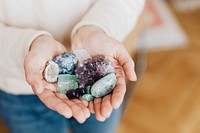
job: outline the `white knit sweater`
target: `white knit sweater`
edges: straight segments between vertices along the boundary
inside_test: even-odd
[[[31,42],[37,37],[43,34],[51,35],[57,40],[62,43],[66,45],[69,41],[70,36],[74,34],[79,28],[85,25],[94,25],[98,26],[104,30],[108,35],[120,41],[122,41],[126,36],[134,27],[141,12],[144,6],[145,0],[0,0],[0,89],[6,92],[14,94],[33,94],[31,87],[26,83],[25,76],[23,66],[24,59],[28,52]]]

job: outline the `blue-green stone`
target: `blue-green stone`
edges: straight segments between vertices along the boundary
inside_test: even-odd
[[[107,75],[96,82],[92,85],[91,90],[91,94],[95,97],[102,97],[110,93],[114,88],[116,84],[116,75],[113,73],[111,73]]]
[[[88,101],[92,101],[94,98],[95,97],[90,94],[84,94],[82,97],[83,100]]]

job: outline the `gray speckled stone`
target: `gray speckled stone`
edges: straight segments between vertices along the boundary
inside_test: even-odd
[[[113,73],[111,73],[107,75],[96,82],[92,85],[91,90],[91,94],[95,97],[102,97],[110,93],[114,88],[116,84],[116,75]]]

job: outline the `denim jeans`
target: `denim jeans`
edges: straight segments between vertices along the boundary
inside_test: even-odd
[[[116,133],[116,129],[118,125],[120,119],[121,113],[121,108],[113,111],[110,117],[106,121],[102,122],[100,122],[96,120],[94,115],[91,115],[91,117],[87,119],[85,123],[81,124],[78,123],[75,119],[71,118],[72,119],[67,119],[55,112],[49,109],[39,100],[37,96],[33,95],[16,95],[8,94],[2,91],[0,91],[0,116],[4,121],[8,128],[11,133],[69,133],[69,129],[71,133]]]

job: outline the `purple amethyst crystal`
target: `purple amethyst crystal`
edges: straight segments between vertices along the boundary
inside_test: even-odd
[[[93,57],[95,58],[84,60],[80,66],[76,68],[75,72],[77,76],[77,81],[79,84],[79,88],[83,88],[85,89],[88,85],[92,86],[95,82],[103,77],[108,74],[114,72],[114,69],[111,62],[104,56],[100,56],[102,55],[98,56]]]

